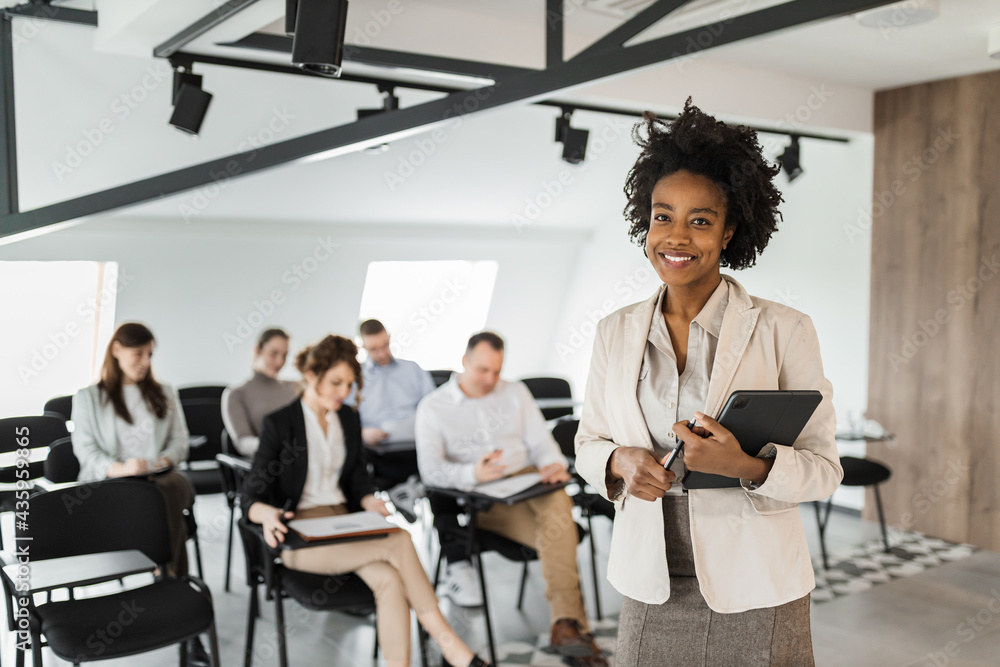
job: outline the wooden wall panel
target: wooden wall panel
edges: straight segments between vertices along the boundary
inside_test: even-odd
[[[875,99],[875,164],[872,227],[872,281],[868,414],[898,435],[894,443],[870,445],[869,456],[887,463],[894,475],[882,488],[888,523],[1000,552],[1000,299],[1000,71],[879,92]],[[870,492],[864,515],[875,519],[875,502]]]

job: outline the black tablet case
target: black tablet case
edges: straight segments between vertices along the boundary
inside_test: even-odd
[[[747,454],[755,457],[767,443],[792,446],[822,400],[821,392],[814,390],[737,390],[730,395],[717,421],[733,433]],[[682,480],[685,489],[727,488],[740,486],[740,479],[707,473],[688,471]]]

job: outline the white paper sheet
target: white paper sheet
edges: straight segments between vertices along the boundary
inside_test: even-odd
[[[382,429],[389,434],[383,442],[390,443],[412,441],[415,439],[415,413],[409,417],[396,421],[387,421],[382,424]]]
[[[540,473],[526,473],[526,474],[503,478],[490,482],[477,485],[473,488],[473,491],[496,498],[505,498],[524,491],[542,481]]]
[[[288,526],[307,538],[332,537],[395,528],[382,515],[375,512],[357,512],[344,515],[303,519],[294,519],[288,522]]]

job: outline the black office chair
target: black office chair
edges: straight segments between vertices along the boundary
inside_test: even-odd
[[[27,455],[27,462],[18,466],[18,460],[25,460],[22,456],[13,457],[7,462],[0,465],[0,514],[13,511],[16,507],[17,495],[16,485],[19,481],[33,486],[35,481],[44,476],[44,461],[41,456],[50,445],[69,436],[64,420],[54,416],[25,416],[0,419],[0,455],[18,452]],[[0,530],[0,550],[5,549],[3,531]]]
[[[47,481],[57,484],[73,483],[79,481],[80,465],[72,447],[71,436],[60,439],[53,443],[43,464],[44,477]],[[183,513],[188,535],[188,539],[193,541],[195,552],[195,560],[199,578],[204,576],[198,533],[198,528],[193,509],[189,508],[183,511]]]
[[[76,482],[79,478],[80,464],[73,451],[71,437],[66,437],[55,442],[51,445],[44,463],[44,478],[50,482],[59,484]]]
[[[243,458],[223,453],[216,456],[218,462],[227,504],[230,511],[230,517],[227,541],[224,586],[226,592],[230,591],[233,539],[236,522],[236,510],[240,503],[240,491],[244,481],[251,471],[251,463]]]
[[[483,553],[494,552],[509,560],[523,563],[517,607],[520,612],[523,608],[523,603],[530,562],[538,560],[538,554],[536,550],[491,531],[479,528],[475,529],[475,540],[470,529],[460,526],[457,521],[444,528],[436,523],[435,527],[438,532],[440,542],[447,540],[464,540],[468,548],[468,553],[479,576],[480,590],[483,600],[483,610],[492,665],[498,665],[495,649],[484,570],[481,559]],[[478,509],[462,507],[453,497],[436,492],[433,488],[428,488],[427,493],[434,515],[457,515]],[[436,562],[433,584],[436,590],[440,582],[441,568],[444,552],[440,550]],[[585,529],[576,523],[578,534],[578,541],[582,541],[586,535]]]
[[[66,395],[53,398],[48,400],[43,407],[43,415],[56,417],[61,419],[65,422],[71,421],[73,395]]]
[[[179,643],[183,665],[186,640],[208,631],[213,665],[219,667],[219,656],[211,593],[201,580],[193,576],[171,577],[167,574],[171,551],[164,498],[156,486],[137,480],[108,480],[87,485],[87,497],[80,497],[79,487],[71,487],[34,495],[31,500],[31,521],[18,527],[18,539],[30,544],[32,561],[133,549],[141,551],[159,566],[159,574],[152,584],[107,595],[35,605],[32,596],[27,597],[33,665],[42,667],[42,648],[46,645],[60,658],[74,664],[134,655]],[[113,625],[121,631],[112,641],[95,641]],[[130,616],[127,624],[120,621],[123,608],[143,610]]]
[[[256,620],[259,614],[258,589],[263,586],[269,598],[274,599],[279,663],[280,667],[288,667],[287,645],[283,606],[284,597],[292,598],[305,608],[315,611],[336,611],[372,614],[375,610],[374,596],[367,585],[354,573],[327,576],[286,569],[276,557],[279,552],[270,548],[266,543],[260,525],[251,522],[245,517],[240,517],[238,524],[246,560],[247,579],[250,589],[245,652],[245,667],[251,667]],[[420,653],[423,666],[427,665],[423,631],[420,635]],[[377,628],[373,660],[377,660],[378,653]]]
[[[222,395],[226,387],[223,385],[198,385],[178,388],[178,394],[181,401],[192,399],[209,399],[221,401]]]
[[[613,504],[598,494],[586,491],[587,483],[576,471],[573,463],[575,459],[575,447],[574,443],[580,420],[574,419],[562,419],[555,424],[552,430],[553,436],[559,445],[562,452],[571,462],[571,473],[575,482],[579,486],[579,491],[571,496],[576,506],[580,507],[582,516],[587,520],[587,531],[590,536],[590,551],[592,567],[592,576],[595,598],[596,618],[602,620],[602,615],[597,567],[596,548],[592,520],[593,516],[604,516],[613,522],[615,513]]]
[[[431,370],[430,373],[434,382],[436,387],[439,387],[448,382],[453,372],[450,370]]]
[[[861,458],[843,455],[840,459],[844,474],[841,486],[872,486],[874,493],[885,553],[890,553],[890,548],[882,503],[879,491],[878,485],[890,478],[891,470],[884,465],[868,458]],[[814,505],[817,521],[822,558],[824,569],[829,569],[828,556],[825,544],[825,533],[832,508],[832,496],[825,501],[825,505],[821,507],[821,501],[815,501]]]
[[[198,495],[224,492],[215,457],[222,452],[222,434],[225,430],[221,409],[221,391],[217,397],[204,396],[181,398],[181,404],[188,429],[192,439],[204,439],[201,443],[190,448],[187,461],[181,470],[190,480]],[[182,391],[209,393],[221,388],[217,387],[192,387]]]
[[[521,380],[528,388],[535,399],[561,399],[572,400],[572,395],[570,383],[564,379],[552,377],[530,377]],[[575,409],[568,407],[549,407],[540,409],[546,421],[573,415]]]

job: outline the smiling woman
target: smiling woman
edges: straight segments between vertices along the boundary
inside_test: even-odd
[[[663,285],[649,299],[611,314],[598,325],[582,417],[576,440],[576,469],[617,507],[607,578],[623,595],[616,659],[619,666],[649,664],[658,655],[686,665],[813,665],[808,598],[815,581],[797,503],[826,498],[837,488],[843,474],[837,457],[831,383],[824,377],[816,334],[809,317],[789,307],[749,295],[738,282],[719,269],[752,267],[776,230],[782,197],[771,181],[780,169],[765,160],[753,129],[727,126],[694,107],[689,98],[681,115],[669,124],[647,114],[634,135],[642,151],[627,179],[629,235],[642,248]],[[755,458],[744,453],[734,435],[713,419],[730,392],[738,390],[818,389],[824,399],[792,447],[765,446]],[[688,489],[682,484],[686,469],[733,478],[729,487]],[[663,466],[680,439],[685,446],[669,471]]]

